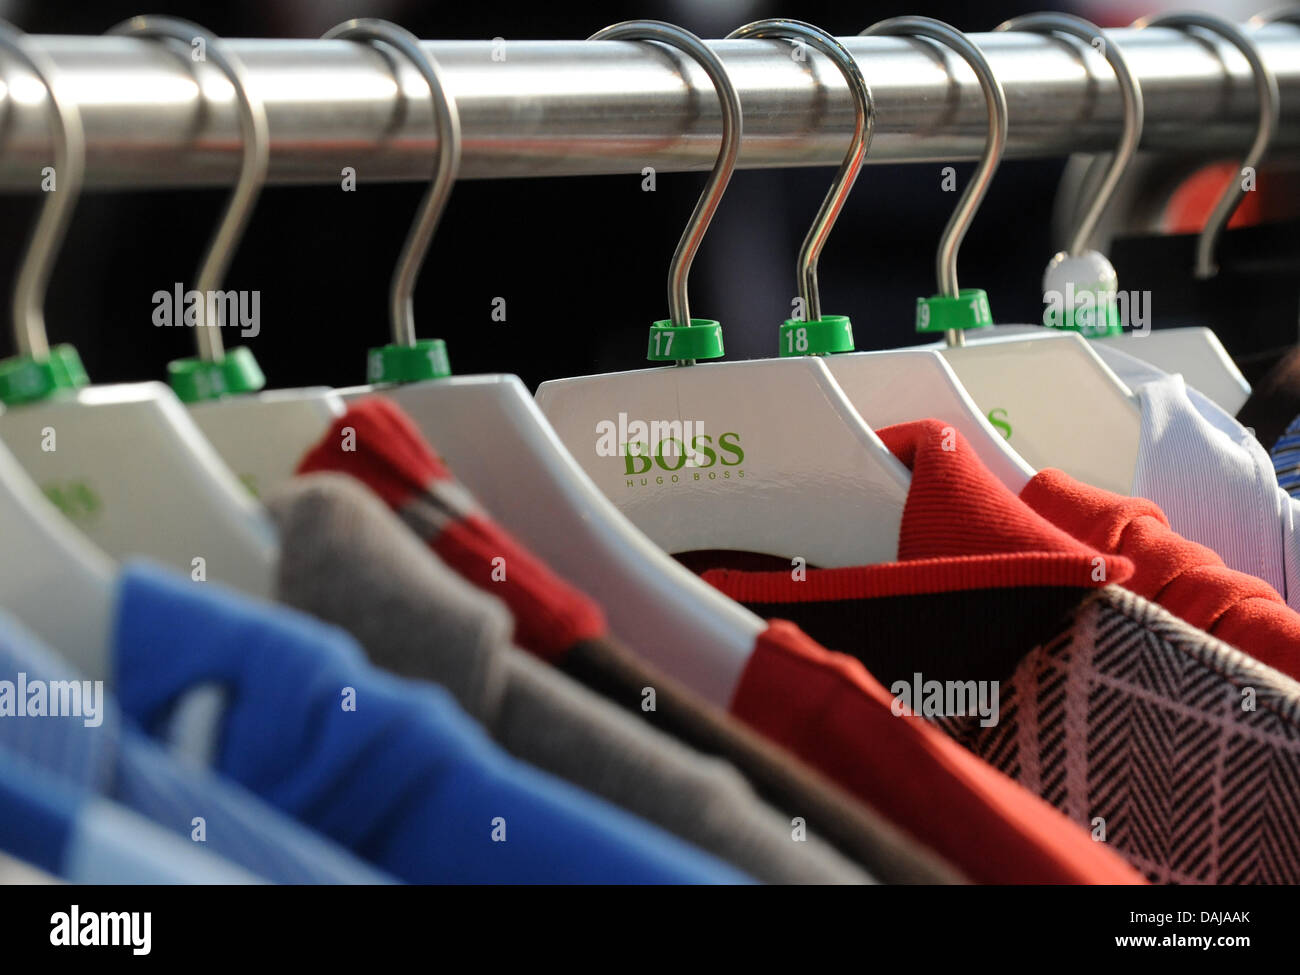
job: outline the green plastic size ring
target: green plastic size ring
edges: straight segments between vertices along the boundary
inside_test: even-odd
[[[689,326],[674,326],[670,320],[655,321],[649,331],[647,358],[651,361],[674,361],[721,358],[724,354],[724,350],[721,326],[718,321],[692,318]]]
[[[246,347],[238,347],[228,351],[222,359],[215,361],[187,358],[168,362],[167,371],[170,385],[180,401],[188,403],[217,399],[227,395],[254,392],[263,388],[267,382],[251,351]]]
[[[989,327],[993,324],[986,292],[980,288],[959,289],[958,296],[954,298],[940,295],[917,299],[916,314],[916,331],[921,332],[944,332],[950,330],[966,330]]]
[[[89,381],[78,354],[73,346],[65,344],[51,347],[47,358],[39,360],[29,356],[19,356],[0,361],[0,401],[7,405],[15,405],[44,399],[60,391],[74,389],[87,385]]]
[[[848,316],[836,315],[825,315],[818,319],[804,321],[791,319],[784,322],[780,328],[778,354],[782,357],[809,355],[822,355],[853,351],[854,343],[851,322]]]
[[[448,377],[452,374],[445,342],[440,339],[417,340],[413,346],[391,344],[371,349],[368,354],[367,365],[367,381],[371,383],[403,383]]]

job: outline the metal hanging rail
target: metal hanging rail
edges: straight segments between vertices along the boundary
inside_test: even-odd
[[[688,59],[661,47],[627,41],[425,41],[441,65],[459,108],[464,136],[463,178],[502,178],[708,169],[718,148],[719,106],[708,77]],[[360,181],[427,180],[436,147],[428,87],[410,66],[369,46],[345,41],[233,39],[226,43],[246,64],[249,83],[264,99],[271,132],[270,180],[276,184],[338,183],[343,167],[355,167]],[[36,35],[59,69],[59,84],[80,106],[87,138],[87,183],[99,187],[229,185],[238,171],[241,148],[233,91],[216,65],[192,63],[188,52],[135,38]],[[1237,151],[1250,143],[1256,123],[1255,88],[1245,59],[1226,42],[1163,28],[1109,30],[1110,42],[1122,45],[1146,99],[1144,148],[1190,152]],[[1006,90],[1011,115],[1007,157],[1040,157],[1112,149],[1120,131],[1121,103],[1113,73],[1099,53],[1074,41],[1029,34],[973,34]],[[974,75],[959,57],[922,42],[882,37],[841,39],[859,62],[876,100],[878,124],[867,162],[974,160],[982,147],[986,124],[984,101]],[[731,74],[746,112],[741,168],[838,164],[854,125],[853,104],[839,71],[813,50],[797,61],[787,41],[710,41]],[[50,159],[44,88],[17,65],[1,60],[0,187],[33,190]],[[1250,31],[1281,86],[1282,122],[1274,148],[1300,149],[1300,27],[1279,23]]]

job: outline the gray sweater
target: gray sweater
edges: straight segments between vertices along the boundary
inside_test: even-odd
[[[280,529],[279,596],[284,602],[350,631],[375,663],[402,676],[440,683],[510,753],[628,810],[769,883],[872,883],[868,873],[815,836],[796,840],[794,826],[755,795],[746,780],[729,763],[694,752],[512,645],[513,619],[504,604],[461,579],[365,488],[343,475],[319,474],[297,479],[274,492],[266,501]]]

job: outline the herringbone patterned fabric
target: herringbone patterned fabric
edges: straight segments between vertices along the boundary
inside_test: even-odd
[[[945,718],[937,721],[949,734],[1109,844],[1154,882],[1224,884],[1249,883],[1300,883],[1300,684],[1179,620],[1149,601],[1110,585],[1082,604],[1065,631],[1024,657],[1013,675],[1002,683],[999,723],[981,728],[977,717]]]

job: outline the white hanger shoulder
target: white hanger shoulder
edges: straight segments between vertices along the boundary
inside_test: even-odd
[[[651,543],[603,495],[562,444],[522,382],[514,375],[477,375],[379,388],[368,386],[339,390],[345,400],[378,392],[399,404],[491,515],[559,573],[603,605],[613,632],[639,653],[725,708],[750,656],[763,621],[713,589]]]
[[[1187,384],[1198,390],[1231,415],[1236,415],[1251,394],[1251,387],[1212,330],[1203,326],[1151,330],[1143,334],[1129,334],[1093,340],[1103,345],[1116,348],[1143,360],[1169,374],[1182,374]]]
[[[278,550],[272,522],[212,449],[171,390],[159,382],[84,387],[69,395],[12,408],[0,416],[0,436],[26,471],[85,534],[113,557],[148,556],[190,574],[202,559],[205,576],[259,596],[271,593]]]
[[[1005,486],[1018,494],[1035,472],[980,411],[953,371],[937,351],[926,349],[903,349],[877,352],[857,352],[828,356],[823,360],[854,407],[872,428],[877,429],[894,424],[929,418],[935,418],[952,425],[965,438],[981,461]]]
[[[0,549],[6,556],[0,560],[0,606],[13,613],[50,647],[61,652],[88,679],[107,679],[110,675],[109,651],[115,601],[114,569],[111,560],[69,525],[43,495],[6,448],[0,444]]]
[[[887,562],[897,559],[898,530],[911,476],[862,420],[820,359],[804,357],[700,364],[558,380],[541,384],[536,400],[559,436],[601,491],[660,547],[672,553],[711,549],[740,550],[807,559],[808,565],[841,566]]]
[[[190,404],[189,411],[193,420],[220,456],[246,487],[259,496],[292,477],[302,456],[326,431],[335,418],[346,410],[343,399],[328,387],[264,391]]]
[[[1011,446],[1035,469],[1057,468],[1079,480],[1126,496],[1131,493],[1141,435],[1140,409],[1133,394],[1077,333],[1043,329],[1031,334],[998,334],[998,328],[967,332],[965,346],[941,349],[945,359],[987,419],[1006,435]]]

